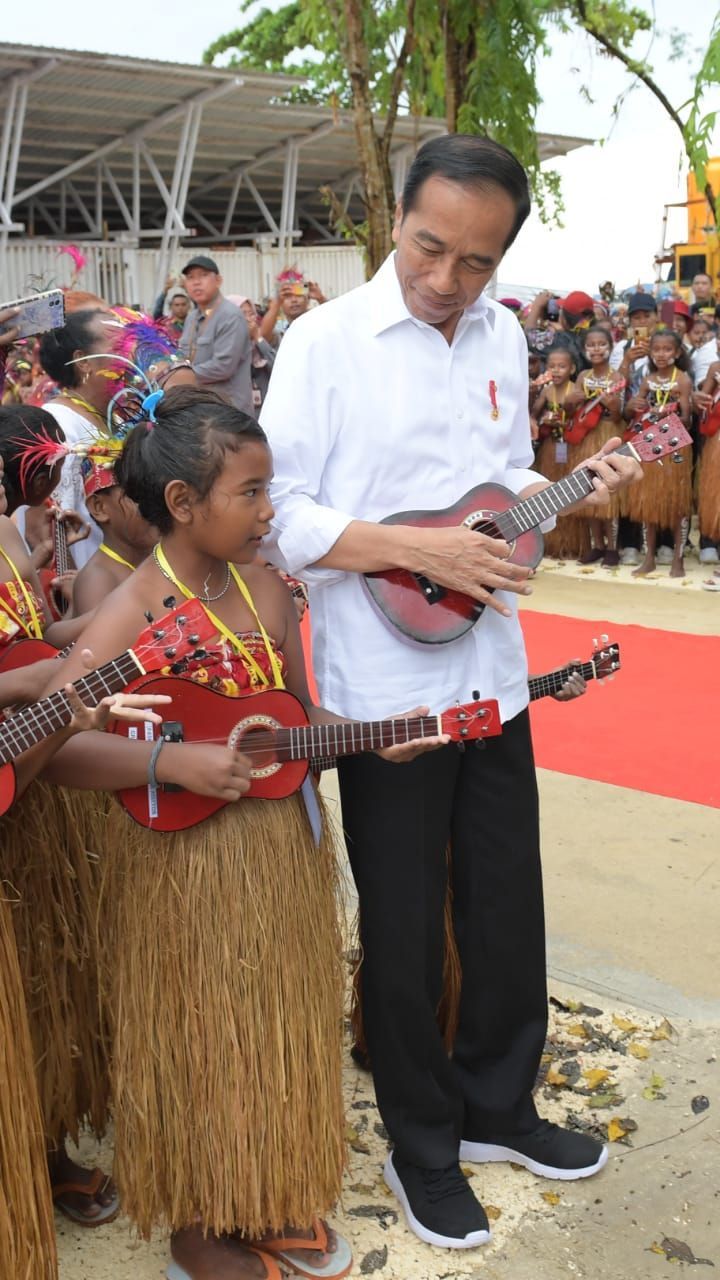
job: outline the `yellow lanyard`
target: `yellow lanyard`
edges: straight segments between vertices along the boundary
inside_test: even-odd
[[[11,558],[4,548],[0,547],[0,553],[6,561],[25,600],[31,621],[26,623],[12,608],[4,599],[2,606],[18,623],[27,636],[42,640],[43,630],[41,621],[31,595]]]
[[[211,610],[201,599],[199,601],[206,615],[216,628],[218,632],[244,661],[249,669],[262,684],[268,686],[270,683],[265,673],[240,638],[233,633]],[[276,687],[281,689],[285,687],[280,664],[271,642],[256,611],[252,597],[247,586],[234,565],[229,564],[229,570],[242,596],[256,620],[258,631],[263,640],[273,674]],[[188,600],[197,598],[191,590],[176,577],[168,561],[161,544],[157,543],[154,554],[160,567],[174,584]]]
[[[135,567],[113,550],[103,543],[99,547],[100,551],[111,559],[128,568],[133,572],[135,571]]]
[[[653,389],[656,393],[656,407],[662,410],[666,407],[671,393],[677,382],[677,373],[674,365],[673,367],[669,384],[662,394],[662,400],[658,394],[661,388]]]

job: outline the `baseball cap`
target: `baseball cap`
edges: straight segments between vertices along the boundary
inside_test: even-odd
[[[657,311],[656,301],[652,295],[641,291],[631,295],[628,301],[628,312],[631,316],[634,312],[641,311]]]
[[[560,308],[574,315],[587,311],[592,312],[594,308],[594,303],[592,297],[588,294],[582,291],[573,291],[567,295],[567,297],[559,300],[559,304]]]
[[[183,268],[181,274],[185,275],[193,268],[200,268],[204,270],[213,272],[219,275],[219,269],[215,261],[208,256],[204,255],[196,255],[188,261],[188,262]]]
[[[675,314],[679,314],[691,320],[692,314],[688,305],[684,300],[679,299],[675,300],[673,310]]]

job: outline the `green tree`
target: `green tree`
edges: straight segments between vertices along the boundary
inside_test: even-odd
[[[305,80],[289,97],[352,110],[366,211],[366,222],[358,228],[348,220],[332,191],[326,196],[337,225],[365,246],[368,269],[372,273],[388,253],[394,201],[389,159],[397,113],[444,116],[449,131],[486,133],[511,148],[527,168],[542,217],[556,217],[561,206],[558,174],[541,168],[535,129],[539,99],[536,74],[538,60],[548,54],[551,29],[584,30],[600,53],[622,63],[634,81],[639,79],[652,92],[679,129],[692,169],[701,176],[717,111],[703,107],[708,91],[720,85],[720,15],[715,23],[688,102],[675,107],[655,79],[650,64],[632,55],[634,37],[653,26],[647,10],[620,0],[438,0],[294,0],[273,11],[244,0],[240,10],[249,17],[243,26],[215,41],[205,53],[206,62],[229,53],[231,62],[261,70],[295,72]],[[684,37],[671,32],[678,53],[685,53]]]

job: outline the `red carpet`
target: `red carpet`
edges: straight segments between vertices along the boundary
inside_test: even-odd
[[[524,610],[521,616],[532,674],[540,674],[578,657],[587,662],[594,647],[591,641],[604,633],[620,645],[622,668],[612,681],[591,684],[585,696],[567,704],[546,697],[532,705],[533,730],[537,764],[543,768],[709,806],[720,807],[720,637],[702,636]]]

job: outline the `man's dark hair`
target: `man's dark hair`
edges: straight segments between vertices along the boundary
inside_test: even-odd
[[[422,185],[430,178],[436,176],[466,187],[483,191],[498,186],[511,197],[517,207],[513,228],[503,248],[509,248],[529,214],[531,205],[527,176],[524,169],[512,152],[500,144],[485,136],[462,134],[452,134],[430,139],[418,150],[408,173],[402,195],[403,220],[416,205]]]

